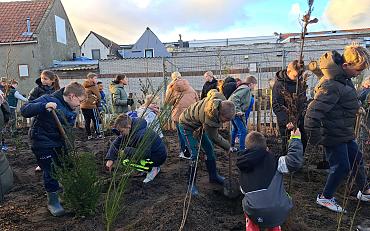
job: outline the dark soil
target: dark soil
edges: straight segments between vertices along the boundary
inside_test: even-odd
[[[104,230],[104,211],[103,206],[106,187],[103,191],[102,198],[95,216],[91,217],[76,217],[70,212],[59,218],[52,217],[48,212],[46,206],[46,196],[43,186],[41,173],[35,173],[36,162],[27,142],[26,130],[19,138],[7,140],[11,147],[7,155],[15,176],[15,186],[0,205],[0,230],[4,231],[31,230],[45,231],[56,230],[60,231],[79,230],[87,231],[94,230]],[[178,151],[177,138],[175,132],[166,132],[166,138],[169,154],[168,158],[156,179],[146,185],[142,184],[143,177],[132,177],[130,185],[125,194],[125,199],[122,212],[116,222],[113,230],[178,230],[183,216],[183,207],[186,190],[186,181],[187,161],[178,158]],[[317,206],[315,202],[317,194],[321,191],[325,183],[327,173],[322,170],[317,170],[313,167],[315,162],[321,160],[321,156],[316,149],[309,148],[306,154],[306,164],[302,171],[293,175],[290,193],[293,199],[295,207],[282,230],[337,230],[339,216],[331,211]],[[208,175],[204,164],[200,163],[198,182],[200,196],[192,199],[184,230],[245,230],[245,224],[243,212],[241,206],[241,197],[231,200],[224,196],[222,187],[208,183]],[[109,174],[104,169],[104,157],[109,143],[114,137],[110,136],[102,140],[85,141],[82,131],[75,130],[78,138],[77,146],[80,151],[88,151],[95,155],[102,178],[109,178]],[[356,197],[349,197],[347,208],[349,212],[342,219],[340,230],[350,230],[351,221],[355,215],[354,227],[370,217],[370,204],[361,203],[356,215],[355,214],[357,203]],[[218,159],[218,168],[223,175],[228,176],[228,159],[227,154],[216,148]],[[268,141],[269,146],[272,151],[278,151],[278,138],[270,137]],[[343,202],[344,186],[338,192],[338,199]],[[238,173],[234,163],[232,177],[237,179]],[[286,175],[286,185],[287,189],[290,177]],[[235,164],[235,156],[232,159]]]

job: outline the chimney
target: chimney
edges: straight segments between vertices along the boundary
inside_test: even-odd
[[[32,34],[31,29],[30,17],[28,16],[26,21],[27,25],[27,31],[22,33],[22,36],[27,36],[25,37],[29,36],[32,36],[33,32]]]
[[[179,41],[178,39],[179,48],[183,48],[184,46],[183,39],[182,41],[182,36],[183,35],[179,34]]]

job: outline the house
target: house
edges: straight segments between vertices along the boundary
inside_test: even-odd
[[[136,43],[132,46],[126,46],[123,51],[123,58],[142,58],[163,57],[168,57],[171,55],[170,54],[167,50],[164,45],[158,38],[150,29],[148,26],[145,31]]]
[[[95,60],[111,58],[113,57],[116,58],[122,58],[122,57],[119,52],[121,49],[119,45],[112,41],[92,31],[90,31],[90,32],[81,45],[81,55],[88,58]]]
[[[24,94],[28,94],[29,90],[35,86],[35,79],[39,77],[40,71],[48,68],[52,66],[53,60],[71,60],[75,57],[80,55],[80,48],[77,39],[63,6],[60,0],[34,0],[30,1],[0,2],[0,76],[19,81],[19,90]]]

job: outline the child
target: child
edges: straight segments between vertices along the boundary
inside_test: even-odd
[[[9,125],[10,131],[12,135],[16,133],[16,110],[18,102],[18,100],[20,100],[26,102],[29,100],[26,98],[17,91],[16,89],[18,85],[18,83],[17,81],[13,79],[10,83],[10,87],[8,91],[7,99],[9,106],[11,114],[10,113],[10,118]]]
[[[3,200],[5,194],[12,188],[14,179],[13,177],[13,173],[9,165],[9,163],[7,159],[5,154],[1,150],[0,153],[0,204]],[[1,106],[0,113],[0,131],[4,126],[7,122],[7,118],[6,120],[7,115],[9,112],[9,108],[5,99],[3,95],[4,94],[0,94],[0,108]]]
[[[209,175],[209,182],[223,185],[224,178],[217,173],[216,164],[216,159],[213,146],[213,142],[228,151],[235,151],[230,146],[229,142],[218,133],[218,128],[220,128],[224,122],[230,121],[235,116],[235,107],[233,102],[226,100],[223,94],[212,88],[208,93],[207,97],[189,106],[180,116],[179,121],[179,125],[181,133],[185,138],[187,147],[188,147],[191,153],[191,162],[189,168],[189,173],[188,184],[192,186],[190,189],[193,196],[197,196],[199,193],[195,183],[196,173],[197,169],[196,169],[198,157],[198,140],[201,140],[201,145],[207,156],[206,165]],[[194,132],[198,133],[199,137],[195,138],[193,134]]]
[[[145,100],[144,104],[137,109],[137,113],[138,117],[144,118],[147,122],[147,126],[155,131],[160,137],[161,138],[163,138],[163,134],[160,126],[160,122],[158,118],[159,113],[159,107],[155,101],[154,96],[152,95],[147,95],[145,99]]]
[[[60,89],[58,76],[53,72],[48,70],[45,70],[41,72],[40,78],[36,79],[35,84],[36,82],[37,86],[31,90],[28,99],[30,101],[34,100],[46,94],[51,94]],[[37,166],[35,170],[36,172],[41,171],[41,167]]]
[[[146,183],[154,179],[160,170],[160,166],[164,163],[167,157],[167,153],[164,142],[162,140],[152,129],[148,128],[145,120],[140,118],[132,118],[125,114],[120,114],[116,119],[113,127],[119,131],[120,135],[114,140],[109,149],[105,159],[107,159],[106,166],[111,172],[114,161],[116,161],[118,157],[118,153],[122,148],[126,158],[129,158],[136,154],[135,152],[140,145],[142,145],[141,142],[149,141],[145,148],[144,153],[143,159],[150,159],[153,163],[153,167],[151,171],[147,173],[147,175],[143,182]],[[124,147],[122,146],[127,145]]]
[[[58,76],[53,72],[48,70],[45,70],[41,72],[40,78],[36,79],[35,84],[36,82],[37,86],[31,90],[31,91],[28,98],[29,101],[34,100],[45,94],[51,94],[56,91],[60,89]]]
[[[101,98],[98,108],[101,113],[102,111],[107,112],[107,107],[106,96],[103,90],[104,87],[102,82],[98,81],[97,84],[100,95],[100,100]]]
[[[98,106],[100,103],[101,98],[100,97],[100,93],[98,89],[97,82],[97,74],[93,73],[88,73],[87,77],[83,84],[82,84],[86,91],[87,97],[86,101],[82,102],[80,107],[84,117],[85,121],[85,127],[87,135],[87,140],[91,140],[93,137],[91,131],[91,121],[93,122],[93,126],[94,126],[97,137],[98,138],[103,138],[99,124],[100,118],[98,110]]]
[[[357,93],[351,78],[355,78],[361,74],[364,70],[370,67],[370,55],[367,49],[358,45],[354,44],[345,47],[342,55],[335,51],[327,52],[320,57],[320,68],[323,74],[323,79],[318,85],[313,101],[310,103],[305,115],[304,126],[309,135],[309,142],[314,145],[321,144],[324,146],[327,159],[329,163],[330,169],[327,180],[322,193],[319,193],[316,199],[317,204],[335,212],[341,213],[347,211],[336,200],[334,195],[340,185],[348,176],[354,177],[358,191],[357,198],[361,201],[370,201],[370,190],[366,172],[364,165],[363,154],[359,148],[354,138],[354,129],[356,121],[356,114],[359,109],[359,102]]]
[[[52,162],[58,163],[58,156],[66,153],[66,144],[58,129],[57,125],[50,111],[55,110],[61,123],[66,127],[73,127],[76,119],[77,114],[75,111],[86,98],[84,86],[76,82],[72,82],[65,87],[50,95],[45,95],[27,103],[21,108],[21,114],[26,118],[35,117],[29,132],[31,144],[31,149],[35,155],[39,165],[43,170],[43,174],[44,186],[47,192],[48,201],[47,205],[50,212],[53,216],[60,216],[64,214],[64,210],[60,203],[57,193],[60,189],[58,181],[53,177],[52,168]]]
[[[284,223],[293,205],[291,199],[285,191],[283,181],[283,174],[296,171],[303,165],[303,147],[300,139],[301,135],[299,129],[292,131],[287,155],[278,158],[268,151],[265,138],[263,134],[254,131],[248,134],[245,145],[249,148],[240,152],[241,154],[237,161],[237,167],[241,170],[240,181],[240,188],[244,196],[242,204],[246,219],[246,231],[258,231],[262,228],[268,228],[269,231],[277,231],[281,230],[280,226]]]
[[[236,115],[232,122],[232,129],[231,146],[235,146],[235,139],[238,134],[240,147],[240,151],[245,149],[245,138],[247,134],[247,130],[245,120],[246,122],[245,113],[250,105],[251,97],[251,92],[256,84],[258,82],[254,76],[248,76],[244,82],[238,86],[238,88],[233,92],[229,98],[235,105],[236,111]]]

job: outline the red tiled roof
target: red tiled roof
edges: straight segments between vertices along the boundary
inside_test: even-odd
[[[26,24],[27,17],[30,17],[31,27],[31,32],[35,33],[40,23],[48,8],[52,1],[50,0],[36,0],[32,1],[27,1],[5,2],[0,2],[0,43],[19,42],[36,40],[33,36],[22,36],[22,33],[27,31],[27,22]]]

